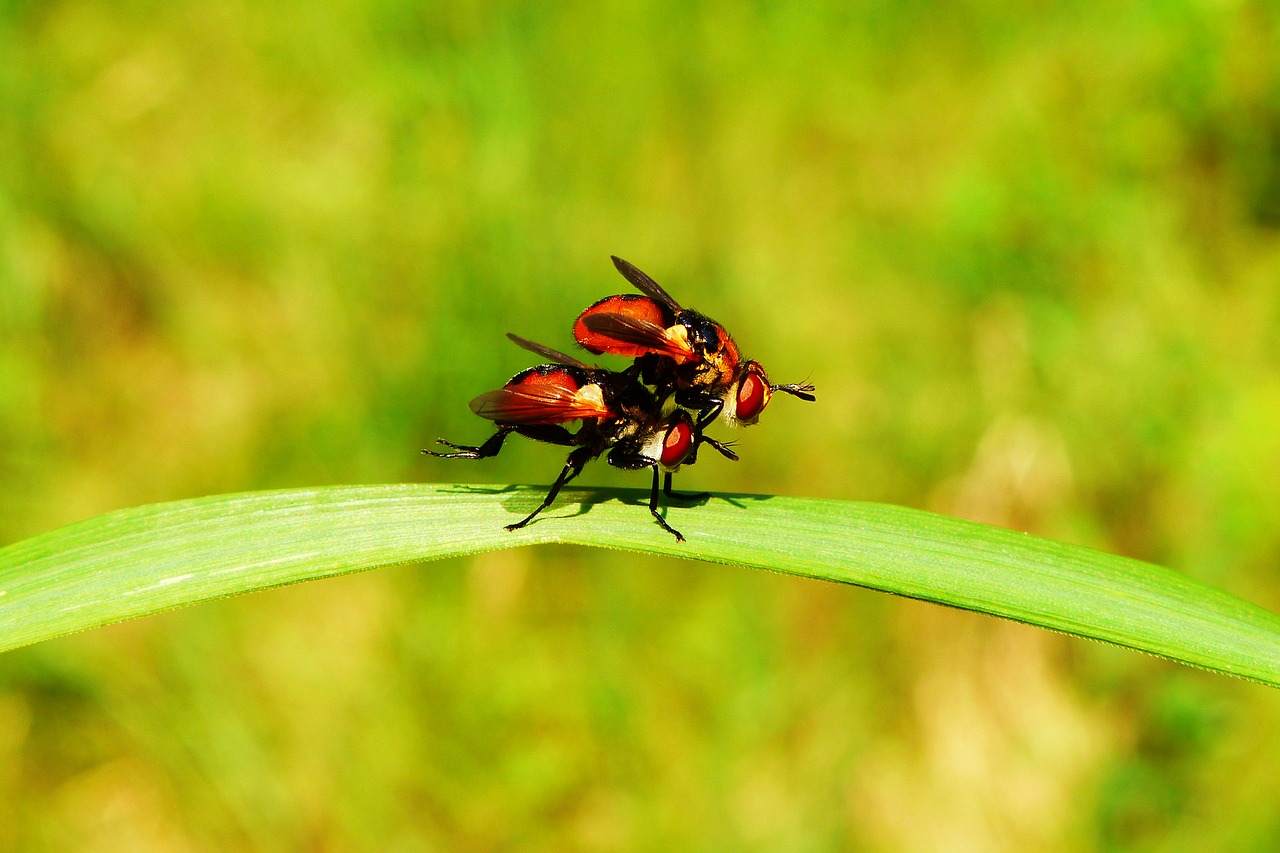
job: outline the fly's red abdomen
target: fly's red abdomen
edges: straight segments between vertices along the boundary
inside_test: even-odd
[[[650,354],[665,356],[681,363],[695,360],[697,355],[687,329],[671,311],[658,302],[645,296],[615,295],[598,301],[580,314],[574,326],[574,336],[580,345],[596,354],[606,353],[627,358],[637,358]]]
[[[583,311],[576,320],[573,331],[574,337],[582,347],[595,354],[607,353],[629,358],[639,357],[652,349],[643,342],[630,343],[609,334],[598,332],[588,326],[588,318],[609,315],[628,320],[636,324],[645,324],[660,332],[668,326],[670,319],[660,305],[647,297],[636,295],[615,295],[600,300]]]

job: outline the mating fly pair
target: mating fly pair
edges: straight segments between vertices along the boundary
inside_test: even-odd
[[[647,275],[621,258],[612,258],[619,271],[645,295],[607,296],[581,313],[574,326],[575,339],[588,351],[634,358],[633,364],[621,373],[591,366],[563,353],[508,333],[513,342],[552,361],[520,372],[499,389],[478,396],[469,404],[472,412],[496,423],[498,432],[478,447],[438,440],[454,452],[422,451],[436,457],[480,459],[497,455],[512,432],[534,440],[574,448],[541,505],[521,521],[506,526],[509,531],[525,526],[552,503],[562,487],[580,473],[585,464],[608,450],[607,462],[623,470],[654,469],[649,509],[659,524],[680,542],[685,538],[658,513],[659,482],[668,498],[699,500],[709,495],[680,495],[672,491],[672,474],[682,465],[696,462],[698,446],[706,442],[731,461],[739,458],[724,444],[705,435],[704,430],[719,417],[734,426],[755,424],[774,391],[781,391],[812,402],[813,385],[771,385],[760,363],[742,359],[734,341],[721,326],[698,312],[684,309]],[[575,421],[582,421],[576,433],[566,427]]]

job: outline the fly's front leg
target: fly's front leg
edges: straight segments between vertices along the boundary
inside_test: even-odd
[[[644,456],[629,447],[619,445],[612,450],[608,457],[609,464],[623,470],[639,470],[643,468],[653,468],[653,483],[649,508],[651,513],[662,527],[676,537],[677,541],[685,541],[683,535],[669,525],[665,519],[658,513],[658,498],[660,487],[660,472],[655,460]]]
[[[699,432],[714,423],[720,416],[724,406],[724,402],[722,398],[702,399],[694,402],[693,408],[700,413],[695,428]]]
[[[663,493],[669,498],[686,501],[701,501],[711,498],[710,492],[705,492],[693,494],[672,492],[672,483],[673,477],[672,473],[668,472],[664,476]]]
[[[552,503],[562,487],[576,477],[588,461],[598,454],[591,447],[585,446],[576,449],[570,453],[566,461],[564,468],[540,506],[521,521],[505,526],[505,530],[512,531],[523,527]]]
[[[653,482],[649,507],[650,511],[661,527],[662,527],[674,536],[678,542],[684,542],[685,540],[682,534],[671,526],[658,512],[659,488],[659,469],[654,466],[653,473]],[[670,473],[667,476],[667,485],[670,486]]]
[[[699,441],[710,445],[721,454],[731,461],[739,461],[738,455],[730,449],[728,444],[719,441],[705,436],[700,436]]]
[[[676,392],[676,403],[696,414],[695,421],[695,431],[700,432],[716,421],[722,413],[725,403],[723,397],[712,396],[704,390],[696,388],[686,388]]]
[[[445,453],[424,449],[421,453],[440,458],[455,458],[478,459],[489,458],[497,455],[501,449],[506,437],[513,431],[513,427],[501,426],[493,436],[480,446],[471,446],[454,444],[443,439],[438,439],[437,443],[454,449],[457,452]]]

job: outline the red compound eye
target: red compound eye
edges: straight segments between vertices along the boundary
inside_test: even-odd
[[[666,467],[674,467],[682,463],[692,447],[693,443],[692,429],[687,423],[677,423],[666,433],[660,459],[661,464]]]
[[[736,418],[741,421],[752,422],[760,415],[768,400],[768,386],[761,376],[752,372],[745,375],[739,386],[737,395]]]

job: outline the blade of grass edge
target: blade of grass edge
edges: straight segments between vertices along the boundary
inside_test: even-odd
[[[529,527],[510,533],[501,528],[538,505],[542,487],[441,485],[334,486],[330,487],[227,495],[132,508],[104,514],[0,549],[0,652],[77,631],[201,601],[316,578],[383,566],[541,543],[592,545],[717,562],[851,584],[981,612],[1120,645],[1204,668],[1280,687],[1280,616],[1181,574],[1148,563],[932,513],[882,504],[751,495],[718,495],[701,506],[668,508],[666,517],[689,538],[681,544],[659,529],[647,512],[647,490],[567,489],[551,510]]]

